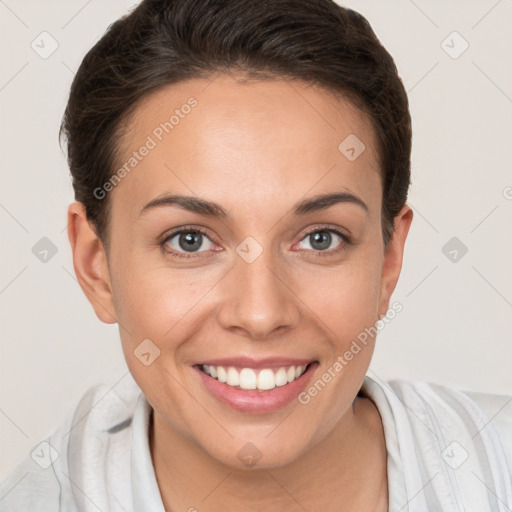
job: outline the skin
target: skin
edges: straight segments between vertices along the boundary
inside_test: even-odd
[[[189,510],[190,506],[202,511],[246,510],[249,502],[252,511],[341,510],[388,510],[385,440],[380,415],[372,401],[358,394],[372,356],[375,340],[370,337],[368,343],[307,406],[295,400],[277,412],[262,414],[239,413],[222,404],[205,389],[191,366],[201,360],[242,355],[258,358],[271,356],[300,357],[320,362],[310,382],[314,383],[350,346],[356,336],[386,313],[400,273],[405,242],[414,212],[406,205],[396,217],[394,236],[384,251],[381,228],[382,189],[375,134],[368,117],[346,100],[312,84],[282,80],[240,83],[231,75],[220,75],[212,81],[195,79],[162,88],[145,99],[127,124],[128,130],[120,143],[124,162],[169,115],[192,95],[199,103],[110,193],[112,203],[110,247],[106,251],[78,201],[68,206],[69,234],[76,277],[101,321],[119,324],[123,350],[129,369],[155,411],[149,440],[155,471],[166,510]],[[149,201],[164,193],[193,195],[220,204],[231,216],[226,219],[215,219],[174,206],[165,206],[138,213]],[[291,213],[295,203],[319,194],[348,191],[366,202],[368,212],[354,203],[340,203],[321,211],[295,216]],[[190,225],[208,232],[198,252],[180,250],[179,235],[168,241],[166,248],[193,257],[175,260],[159,247],[159,238],[177,228]],[[330,227],[352,235],[348,244],[336,235],[323,253],[306,232],[316,227],[318,232]],[[349,161],[337,148],[349,134],[356,134],[367,148],[355,161]],[[247,263],[235,250],[248,235],[259,243],[263,252],[253,263]],[[161,354],[147,367],[133,353],[143,339],[151,339]],[[245,466],[236,453],[250,441],[258,448],[262,458],[252,467]]]

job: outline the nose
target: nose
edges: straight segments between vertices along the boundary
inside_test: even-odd
[[[248,263],[241,258],[237,257],[234,263],[235,267],[229,274],[229,279],[223,282],[224,290],[222,302],[218,314],[218,320],[223,328],[232,331],[239,331],[252,339],[266,339],[276,331],[283,331],[287,328],[293,328],[298,324],[300,317],[300,299],[293,293],[293,286],[287,273],[272,261],[272,250],[265,250],[253,263]]]

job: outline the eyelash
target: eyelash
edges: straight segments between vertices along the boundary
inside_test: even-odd
[[[319,226],[321,227],[315,227],[304,234],[300,241],[302,241],[313,233],[322,232],[326,232],[333,233],[341,238],[343,242],[339,248],[325,251],[313,250],[309,251],[321,256],[330,256],[341,251],[346,250],[346,246],[352,244],[351,238],[349,236],[334,228]],[[165,236],[165,237],[159,244],[162,250],[168,255],[173,258],[180,259],[188,259],[196,257],[191,253],[189,254],[172,251],[170,251],[165,247],[168,242],[177,235],[185,233],[200,233],[208,238],[208,235],[205,230],[195,227],[189,227],[185,226]]]

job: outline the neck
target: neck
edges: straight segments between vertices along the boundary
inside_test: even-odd
[[[308,510],[342,511],[347,510],[387,510],[387,489],[386,448],[381,419],[375,406],[368,398],[356,397],[352,408],[348,410],[335,427],[319,444],[286,466],[264,469],[250,468],[242,470],[230,467],[211,457],[198,446],[171,428],[153,412],[153,420],[150,425],[150,447],[156,476],[166,511],[191,510],[214,512],[243,509],[250,503],[253,511],[279,510],[285,512],[303,509]]]

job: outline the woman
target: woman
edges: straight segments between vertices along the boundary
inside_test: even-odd
[[[512,505],[509,397],[473,394],[426,382],[381,381],[366,376],[379,327],[400,311],[400,304],[391,303],[413,214],[406,202],[410,179],[411,124],[406,94],[392,59],[362,16],[329,0],[248,1],[144,0],[133,12],[114,23],[84,58],[73,82],[61,130],[66,139],[76,201],[68,207],[68,232],[78,281],[101,322],[119,324],[122,347],[131,374],[111,389],[98,385],[85,395],[67,422],[41,443],[1,486],[0,510],[124,511],[327,510],[403,511],[508,510]],[[487,414],[499,404],[501,414]]]

